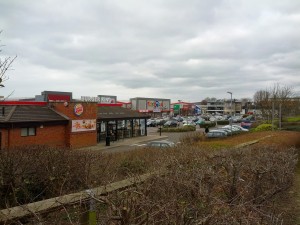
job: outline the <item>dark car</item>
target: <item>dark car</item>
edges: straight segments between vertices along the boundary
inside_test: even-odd
[[[241,125],[241,127],[246,129],[250,129],[252,124],[251,122],[242,122]]]
[[[163,148],[167,148],[174,147],[175,145],[175,143],[170,141],[164,140],[158,140],[156,141],[152,141],[148,143],[147,144],[148,147],[154,147]]]

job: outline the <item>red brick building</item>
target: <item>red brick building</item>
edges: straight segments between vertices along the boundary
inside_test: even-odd
[[[55,147],[77,148],[89,146],[93,146],[105,141],[105,139],[108,135],[112,135],[113,140],[117,141],[122,138],[131,138],[136,136],[147,135],[146,119],[149,117],[122,107],[118,104],[113,104],[108,106],[92,102],[82,102],[62,101],[60,102],[0,102],[0,149],[8,149],[28,145],[45,145]]]

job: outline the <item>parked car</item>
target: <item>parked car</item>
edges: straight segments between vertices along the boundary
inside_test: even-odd
[[[241,131],[246,132],[250,131],[249,130],[249,129],[244,128],[241,126],[237,125],[233,125],[233,127],[235,127]]]
[[[150,127],[155,127],[156,125],[156,121],[154,120],[149,119],[148,121],[147,119],[147,126]]]
[[[184,121],[183,124],[183,126],[189,126],[187,125],[192,126],[196,126],[196,123],[192,121]]]
[[[213,130],[209,131],[207,134],[206,132],[206,137],[211,138],[222,138],[227,136],[225,131],[221,130]]]
[[[255,120],[254,116],[252,115],[247,116],[246,118],[242,119],[242,122],[254,122]]]
[[[218,130],[226,131],[225,132],[228,137],[229,136],[234,132],[230,132],[232,131],[230,129],[221,127],[222,128],[218,128]]]
[[[197,122],[196,120],[196,125],[205,124],[205,120],[201,118],[199,118]]]
[[[222,127],[230,130],[232,130],[233,134],[239,133],[242,131],[233,125],[232,124],[232,128],[231,129],[231,125],[227,125]]]
[[[240,116],[233,116],[232,118],[232,122],[237,123],[241,122],[242,121],[242,117]]]
[[[156,126],[159,126],[162,125],[160,126],[165,125],[163,124],[167,121],[164,119],[155,119]]]
[[[177,127],[178,126],[178,122],[173,120],[170,120],[166,122],[166,124],[165,122],[163,126],[166,127]]]
[[[148,147],[166,148],[175,147],[175,143],[167,140],[155,140],[157,141],[152,141],[148,143],[147,144]]]
[[[243,122],[241,123],[241,127],[242,127],[246,129],[250,129],[250,128],[252,124],[251,122]]]

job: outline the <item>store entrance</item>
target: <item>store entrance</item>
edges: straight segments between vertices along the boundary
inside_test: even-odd
[[[132,119],[126,120],[121,119],[117,120],[113,120],[101,121],[97,122],[97,142],[105,142],[107,136],[110,136],[110,140],[114,142],[115,141],[122,140],[126,138],[130,138],[140,136],[146,136],[147,134],[146,119]]]

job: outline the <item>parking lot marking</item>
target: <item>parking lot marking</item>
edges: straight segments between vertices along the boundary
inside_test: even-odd
[[[142,147],[140,146],[145,146],[147,144],[133,144],[129,146],[137,146]]]

